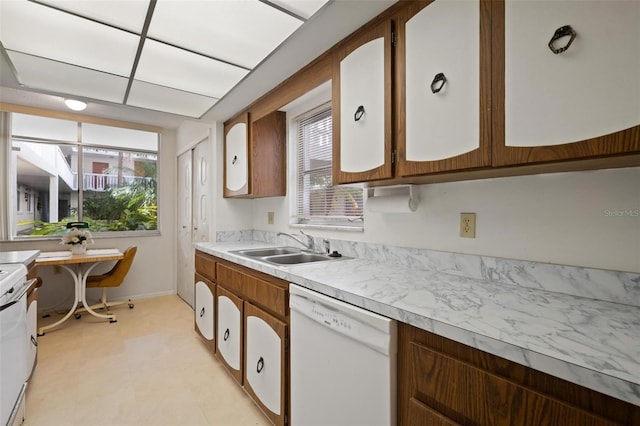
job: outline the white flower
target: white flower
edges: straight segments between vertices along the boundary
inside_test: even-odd
[[[68,244],[73,245],[80,244],[85,245],[93,243],[92,234],[87,230],[83,230],[75,228],[71,228],[62,238],[60,244]]]

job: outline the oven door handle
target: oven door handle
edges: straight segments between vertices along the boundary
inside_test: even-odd
[[[5,294],[9,293],[14,292],[14,293],[7,303],[3,304],[0,308],[0,312],[5,310],[12,306],[19,301],[33,284],[33,283],[37,281],[37,277],[28,281],[22,285],[16,293],[15,287],[5,293]]]

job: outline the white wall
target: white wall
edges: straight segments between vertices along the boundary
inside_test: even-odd
[[[364,233],[311,230],[312,235],[332,238],[491,256],[636,272],[640,272],[640,168],[617,169],[527,176],[423,185],[418,187],[421,203],[416,213],[398,214],[367,213]],[[271,231],[299,232],[288,225],[289,197],[254,201],[254,217],[253,228]],[[459,238],[459,212],[476,212],[476,239]],[[267,211],[275,211],[275,225],[267,225]]]
[[[176,293],[175,264],[176,255],[175,242],[176,236],[175,227],[176,160],[175,155],[176,131],[166,131],[162,136],[158,167],[159,173],[159,227],[160,235],[155,236],[128,238],[99,238],[91,248],[117,248],[124,250],[131,245],[137,245],[138,249],[133,265],[123,284],[119,288],[110,289],[108,293],[110,298],[137,298]],[[54,274],[54,267],[41,267],[39,272],[44,281],[40,293],[39,308],[41,312],[70,306],[73,300],[73,284],[68,273],[64,270]],[[44,251],[52,251],[64,249],[55,241],[2,242],[2,251],[38,249]],[[99,299],[100,289],[88,291],[88,297],[94,301]],[[108,269],[107,264],[94,271],[99,272]]]

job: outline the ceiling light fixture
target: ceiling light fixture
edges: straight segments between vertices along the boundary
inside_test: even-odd
[[[87,106],[88,105],[84,102],[78,100],[70,99],[65,99],[64,101],[66,106],[70,109],[76,111],[80,111],[84,110]]]

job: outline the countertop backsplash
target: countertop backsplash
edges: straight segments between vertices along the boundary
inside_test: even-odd
[[[434,250],[402,247],[371,243],[330,239],[331,251],[336,250],[346,256],[395,263],[402,267],[440,272],[463,277],[542,290],[640,307],[640,273],[635,273],[607,270],[503,258],[446,252]],[[216,242],[257,241],[278,245],[297,246],[290,239],[277,236],[276,232],[257,230],[241,230],[239,231],[219,231],[216,235]],[[316,237],[316,247],[322,247],[322,238]]]

